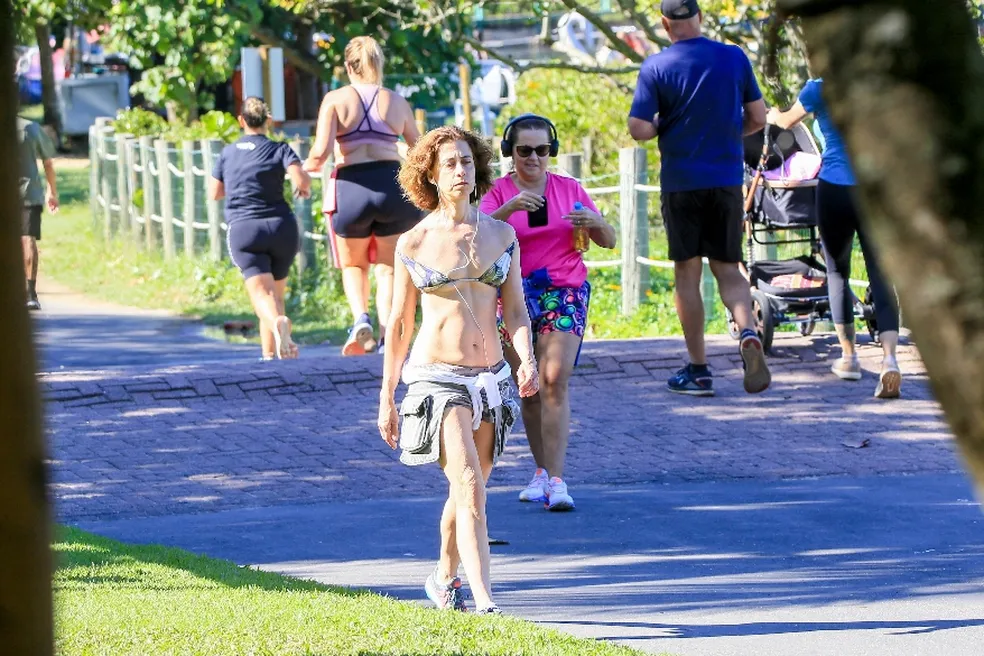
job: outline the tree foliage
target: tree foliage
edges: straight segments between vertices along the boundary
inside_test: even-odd
[[[117,0],[110,11],[110,41],[113,48],[129,54],[143,71],[143,75],[133,88],[153,104],[169,105],[169,113],[187,120],[197,117],[199,107],[209,107],[211,99],[202,86],[224,82],[232,75],[237,60],[238,49],[245,41],[250,20],[259,21],[260,14],[256,4],[241,4],[237,13],[228,12],[225,0],[160,0],[150,3],[139,0]]]

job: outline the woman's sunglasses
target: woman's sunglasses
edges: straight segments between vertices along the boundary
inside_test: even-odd
[[[514,147],[514,151],[519,157],[526,158],[530,156],[534,151],[540,159],[548,156],[550,152],[550,145],[540,145],[535,147],[524,145],[519,145]]]

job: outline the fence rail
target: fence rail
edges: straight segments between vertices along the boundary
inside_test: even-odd
[[[207,180],[224,143],[217,140],[186,141],[176,145],[159,139],[114,133],[107,119],[99,119],[90,130],[90,205],[93,218],[101,223],[101,233],[108,239],[118,234],[149,250],[162,250],[166,259],[176,258],[179,244],[185,256],[193,257],[203,252],[216,261],[227,257],[223,201],[207,200]],[[560,173],[579,179],[584,185],[618,178],[618,184],[585,188],[590,196],[617,214],[616,228],[620,231],[620,257],[584,262],[589,269],[620,268],[622,313],[631,314],[646,300],[651,268],[673,268],[673,262],[649,258],[650,230],[649,205],[650,195],[660,193],[660,186],[650,184],[645,149],[624,147],[619,154],[619,173],[582,177],[584,157],[578,153],[561,154],[556,162]],[[294,211],[300,226],[301,246],[298,264],[301,271],[319,266],[317,245],[326,243],[327,236],[314,228],[314,201],[321,198],[322,180],[315,178],[311,199],[294,198]],[[707,319],[713,318],[716,302],[715,281],[705,261],[702,288]],[[309,142],[297,139],[290,143],[302,160],[308,155]],[[757,257],[775,259],[775,249],[765,245]],[[504,172],[509,162],[497,163]],[[863,286],[865,281],[850,281]]]

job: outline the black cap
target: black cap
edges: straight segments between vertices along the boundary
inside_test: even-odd
[[[675,20],[685,20],[696,16],[700,11],[697,0],[662,0],[661,5],[661,12],[666,19]]]

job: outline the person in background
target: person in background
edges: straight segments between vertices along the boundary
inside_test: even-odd
[[[311,177],[302,169],[299,157],[287,143],[271,141],[266,134],[269,112],[267,105],[259,98],[249,97],[244,101],[239,119],[244,135],[236,142],[225,147],[215,163],[208,195],[213,200],[226,198],[225,218],[228,225],[227,244],[231,259],[243,274],[246,289],[259,321],[263,359],[285,359],[298,357],[298,349],[291,337],[291,322],[285,314],[284,298],[289,270],[299,249],[300,235],[296,218],[284,197],[284,177],[289,176],[296,195],[310,198]]]
[[[514,171],[498,179],[481,201],[481,211],[514,227],[523,254],[522,271],[525,300],[533,328],[535,351],[541,377],[539,394],[522,399],[522,411],[529,445],[536,464],[534,475],[519,497],[520,501],[543,502],[549,511],[570,510],[576,506],[564,478],[570,423],[569,381],[581,346],[587,321],[590,287],[582,253],[575,246],[575,230],[585,231],[590,240],[604,248],[615,248],[616,231],[600,214],[585,190],[575,179],[547,172],[549,158],[556,155],[559,146],[554,126],[547,118],[526,114],[515,118],[506,126],[500,146],[503,156],[513,157]],[[520,357],[512,346],[508,331],[501,327],[506,360],[515,366]]]
[[[497,299],[501,293],[504,321],[514,337],[520,360],[517,370],[519,394],[524,397],[537,393],[538,376],[531,340],[529,317],[524,306],[515,231],[510,226],[487,217],[470,200],[484,193],[492,184],[491,149],[482,137],[452,125],[430,131],[413,146],[399,173],[402,186],[413,203],[430,214],[398,240],[393,307],[389,319],[390,346],[385,353],[378,422],[381,437],[393,448],[402,447],[401,461],[410,466],[438,462],[447,478],[449,494],[440,522],[441,544],[439,564],[425,582],[426,595],[441,609],[466,610],[457,570],[463,565],[479,614],[500,612],[492,598],[485,486],[518,415],[510,375],[497,334]],[[394,394],[401,376],[408,388],[398,415]],[[414,332],[418,299],[423,317],[415,339]]]
[[[831,120],[822,96],[822,79],[809,80],[800,93],[797,102],[786,112],[773,108],[768,115],[769,121],[785,129],[792,127],[812,113],[816,118],[825,141],[816,199],[817,220],[828,271],[828,284],[831,313],[843,355],[832,364],[832,373],[843,380],[860,381],[862,373],[855,346],[854,297],[850,288],[851,258],[855,236],[859,242],[871,287],[883,358],[879,379],[874,395],[879,398],[895,398],[900,396],[901,376],[896,357],[899,329],[899,314],[894,292],[885,279],[877,260],[874,247],[861,221],[855,196],[855,179],[843,139]]]
[[[326,186],[324,212],[329,214],[332,246],[336,264],[342,268],[343,287],[353,318],[353,326],[342,350],[343,355],[361,355],[384,347],[385,329],[392,300],[394,251],[398,237],[420,220],[421,212],[405,199],[397,181],[401,157],[397,143],[401,135],[411,147],[419,137],[412,109],[405,99],[393,91],[382,87],[384,56],[379,44],[370,37],[356,37],[344,48],[345,68],[351,84],[328,93],[321,104],[314,145],[304,166],[307,171],[320,171],[334,150],[334,167],[331,180]],[[377,316],[380,327],[377,341],[369,314],[370,283],[369,268],[373,261],[375,266]]]
[[[740,330],[740,352],[744,369],[744,389],[749,393],[760,393],[769,387],[771,378],[761,342],[754,329],[749,283],[738,268],[742,258],[742,230],[743,136],[762,130],[767,112],[748,58],[740,48],[703,38],[701,31],[702,14],[696,0],[662,0],[662,24],[673,44],[643,61],[628,119],[628,129],[633,138],[643,142],[657,137],[661,158],[661,209],[669,247],[669,258],[674,261],[675,298],[690,361],[666,383],[671,392],[699,396],[713,396],[713,375],[707,365],[704,334],[705,320],[701,291],[702,259],[706,257],[717,281],[722,301],[729,308]]]
[[[57,213],[59,206],[56,178],[53,162],[55,146],[39,124],[17,116],[18,149],[20,164],[20,192],[23,204],[21,237],[26,285],[27,309],[40,311],[41,307],[37,294],[37,277],[39,256],[37,243],[41,238],[42,210],[46,205],[50,213]],[[37,164],[38,159],[42,161],[44,176],[42,180]]]

